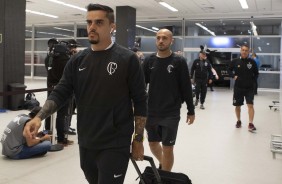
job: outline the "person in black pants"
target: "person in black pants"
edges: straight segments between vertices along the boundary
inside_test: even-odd
[[[199,54],[199,59],[194,60],[194,61],[191,68],[191,79],[194,78],[196,98],[195,104],[193,105],[197,106],[200,99],[201,106],[200,104],[200,109],[205,109],[204,104],[206,96],[207,90],[207,83],[212,83],[212,79],[213,75],[211,68],[211,65],[207,58],[206,54],[204,50],[201,50]]]
[[[87,181],[91,184],[122,184],[126,174],[130,156],[130,150],[133,159],[138,160],[143,160],[144,156],[143,136],[147,113],[147,96],[144,79],[144,75],[138,59],[135,53],[113,42],[111,36],[115,29],[114,17],[114,13],[113,9],[107,6],[98,4],[88,4],[87,9],[86,20],[88,36],[90,47],[73,56],[66,64],[63,75],[61,79],[46,101],[38,115],[26,124],[24,134],[31,136],[36,133],[41,125],[41,120],[49,116],[53,113],[67,100],[74,94],[75,96],[77,108],[77,130],[80,158],[80,166],[83,171]],[[134,107],[134,113],[133,111],[132,103]]]
[[[69,52],[67,46],[63,44],[61,45],[60,45],[58,40],[53,38],[48,41],[48,46],[49,50],[46,58],[45,59],[45,65],[47,72],[47,87],[50,88],[55,88],[55,87],[59,82],[63,74],[63,71],[65,66],[70,58]],[[65,146],[70,145],[74,143],[73,141],[67,139],[67,135],[69,128],[69,122],[67,121],[71,118],[68,118],[68,109],[70,104],[70,100],[66,100],[64,104],[57,110],[56,123],[55,122],[57,133],[57,140],[58,144],[61,144]],[[46,131],[51,129],[50,122],[51,124],[51,119],[49,116],[45,121],[45,127]],[[52,91],[48,91],[47,93],[47,97],[49,96]],[[64,50],[64,52],[60,51]]]

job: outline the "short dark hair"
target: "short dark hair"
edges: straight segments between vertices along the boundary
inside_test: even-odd
[[[205,54],[206,56],[206,52],[203,50],[202,50],[198,53]]]
[[[114,23],[115,21],[114,10],[108,6],[99,4],[93,4],[91,3],[86,7],[88,12],[91,11],[101,10],[106,12],[106,17],[109,19],[110,23]]]
[[[245,44],[241,45],[241,47],[248,47],[246,48],[250,49],[249,45]]]

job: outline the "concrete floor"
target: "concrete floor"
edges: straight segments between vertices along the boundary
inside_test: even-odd
[[[271,134],[282,134],[281,127],[280,111],[269,110],[268,106],[274,100],[279,100],[279,93],[275,92],[265,92],[259,91],[259,95],[255,97],[255,118],[254,122],[257,129],[257,133],[252,133],[248,132],[247,127],[248,119],[246,106],[242,106],[242,129],[236,129],[235,126],[236,119],[234,109],[232,105],[232,91],[226,88],[215,88],[215,92],[208,92],[204,111],[196,107],[196,120],[194,124],[189,126],[185,123],[186,117],[186,108],[184,104],[181,113],[181,119],[175,149],[175,163],[173,169],[174,172],[182,172],[188,175],[194,184],[282,184],[282,154],[277,154],[276,159],[273,159],[270,149],[270,138]],[[69,136],[70,139],[75,141],[75,144],[67,147],[63,150],[58,152],[49,152],[44,157],[24,160],[10,160],[3,156],[0,156],[0,184],[58,184],[62,183],[73,184],[82,184],[87,183],[80,168],[78,146],[76,136]],[[24,110],[22,111],[9,111],[4,113],[0,113],[0,133],[1,135],[8,122],[21,113],[28,113]],[[130,162],[124,184],[137,184],[137,174]],[[32,80],[26,79],[27,89],[45,88],[47,82],[43,79],[37,80]],[[35,95],[42,105],[46,98],[46,92],[40,92]],[[146,155],[152,156],[149,149],[147,139],[144,143]],[[138,162],[142,171],[149,164],[145,162]],[[72,125],[76,127],[76,118],[74,115]]]

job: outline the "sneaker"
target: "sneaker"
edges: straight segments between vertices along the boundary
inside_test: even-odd
[[[200,100],[196,99],[194,106],[197,106],[199,101]]]
[[[202,103],[200,106],[200,109],[205,109],[204,105]]]
[[[241,121],[240,120],[236,122],[236,128],[241,128]]]
[[[76,132],[69,130],[67,132],[68,135],[76,135]]]
[[[66,146],[74,144],[74,141],[69,140],[66,140],[62,141],[58,141],[58,145],[59,144]]]
[[[251,133],[252,132],[256,131],[256,129],[253,123],[249,123],[248,129]]]
[[[70,127],[68,128],[72,131],[76,131],[76,129]]]

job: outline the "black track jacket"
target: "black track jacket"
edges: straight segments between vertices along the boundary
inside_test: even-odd
[[[137,57],[133,52],[116,44],[114,44],[110,49],[101,51],[93,51],[89,48],[73,56],[66,66],[62,78],[59,83],[52,92],[47,100],[54,100],[58,105],[62,105],[74,92],[77,105],[77,120],[78,142],[80,146],[90,149],[100,149],[129,146],[131,143],[131,139],[134,128],[134,119],[133,115],[132,100],[134,105],[134,115],[139,116],[146,116],[147,108],[146,102],[147,98],[143,73]]]
[[[232,60],[229,67],[229,73],[232,78],[235,76],[238,76],[235,82],[234,86],[239,88],[248,89],[253,89],[254,87],[254,83],[259,74],[257,66],[254,60],[250,58],[243,59],[239,58],[235,58],[237,59]]]
[[[158,117],[166,117],[176,115],[180,115],[180,110],[182,102],[185,101],[187,105],[188,115],[194,115],[194,108],[192,94],[192,87],[189,75],[188,67],[185,58],[172,53],[169,57],[165,58],[157,58],[155,53],[145,58],[145,60],[143,64],[145,76],[145,82],[150,84],[149,87],[148,110],[148,115]]]

